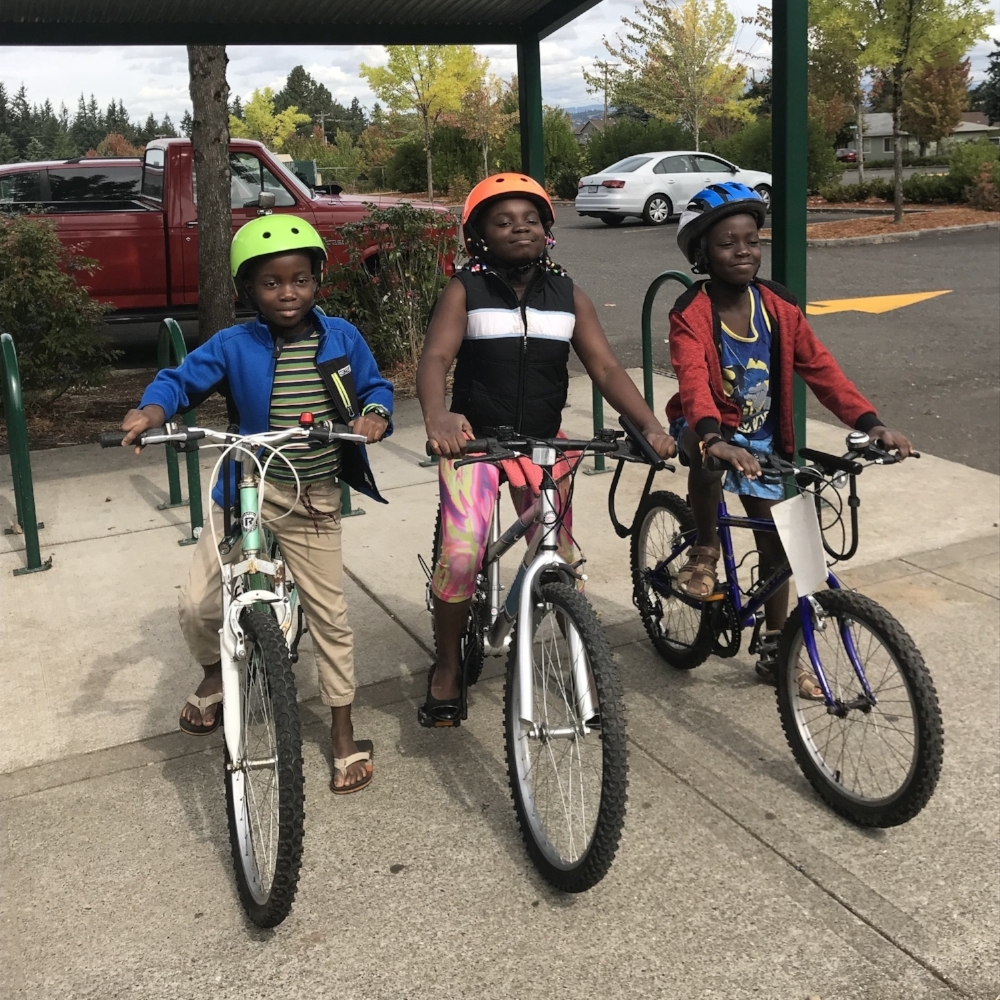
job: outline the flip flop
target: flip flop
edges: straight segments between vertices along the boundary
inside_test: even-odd
[[[222,723],[223,712],[219,709],[215,713],[212,724],[208,726],[196,725],[181,715],[179,721],[179,728],[187,734],[197,736],[206,736],[216,731]],[[187,703],[197,708],[204,719],[205,710],[213,705],[221,704],[223,700],[222,692],[218,692],[201,699],[194,693],[187,698]]]
[[[367,764],[366,775],[363,779],[348,786],[337,787],[331,777],[331,791],[335,794],[340,795],[351,794],[361,790],[371,783],[373,776],[373,760],[374,750],[372,741],[366,740],[357,740],[355,744],[359,747],[359,751],[345,758],[334,757],[333,763],[335,775],[338,771],[346,774],[347,769],[354,763],[364,760]]]

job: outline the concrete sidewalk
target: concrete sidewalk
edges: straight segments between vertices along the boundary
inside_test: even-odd
[[[176,732],[176,714],[197,676],[176,627],[174,594],[186,575],[185,510],[157,511],[167,483],[162,456],[76,448],[33,454],[43,556],[55,555],[50,572],[13,578],[24,557],[16,536],[0,541],[3,664],[0,683],[0,797],[3,801],[2,962],[10,996],[220,996],[507,997],[533,991],[644,997],[994,997],[1000,989],[998,957],[998,575],[1000,478],[937,458],[869,471],[860,479],[862,549],[844,576],[899,617],[924,653],[941,697],[946,729],[945,768],[936,795],[919,818],[893,831],[861,831],[838,819],[814,797],[784,744],[771,690],[756,683],[747,653],[683,674],[667,669],[646,641],[629,597],[628,544],[609,531],[606,502],[610,476],[577,477],[575,532],[587,556],[588,590],[609,632],[627,691],[631,756],[630,810],[621,850],[608,878],[584,897],[557,896],[536,877],[520,843],[507,789],[500,720],[502,661],[488,661],[487,679],[475,689],[468,726],[452,733],[421,730],[414,719],[429,662],[430,626],[416,554],[428,555],[437,493],[434,469],[420,469],[424,437],[416,405],[403,403],[393,438],[372,450],[374,471],[390,505],[359,502],[367,514],[344,521],[350,618],[358,639],[358,734],[376,741],[376,782],[365,794],[338,800],[329,795],[328,718],[321,712],[308,642],[297,670],[303,706],[308,813],[303,874],[292,916],[271,934],[248,929],[236,898],[228,852],[219,740],[195,741]],[[575,378],[565,428],[582,436],[589,428],[589,382]],[[639,469],[628,469],[619,493],[619,514],[627,523],[642,485]],[[843,431],[810,421],[811,446],[841,451]],[[6,467],[0,480],[0,518],[11,520],[13,502]],[[663,473],[656,487],[684,493],[683,478]],[[658,409],[672,390],[669,379],[657,379]]]

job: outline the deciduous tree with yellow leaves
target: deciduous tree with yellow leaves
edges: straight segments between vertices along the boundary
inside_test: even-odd
[[[309,116],[299,112],[296,106],[290,106],[279,113],[274,112],[274,92],[269,86],[261,90],[255,89],[250,100],[244,107],[244,117],[241,119],[231,115],[229,119],[229,129],[231,137],[256,139],[273,151],[283,151],[286,143],[294,136],[299,125],[307,123],[311,120]]]

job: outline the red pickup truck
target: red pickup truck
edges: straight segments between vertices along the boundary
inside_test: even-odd
[[[147,146],[143,158],[88,159],[0,166],[0,211],[40,212],[56,223],[59,239],[99,262],[99,270],[80,277],[95,298],[112,303],[117,311],[108,318],[113,321],[192,315],[197,304],[198,242],[196,191],[191,142],[187,139],[156,139]],[[328,244],[332,261],[346,258],[337,228],[365,217],[364,201],[378,201],[373,196],[316,195],[259,142],[233,139],[230,144],[232,222],[234,231],[258,214],[258,197],[263,191],[274,195],[274,212],[298,214],[312,222]],[[418,207],[445,211],[440,206],[422,205]]]

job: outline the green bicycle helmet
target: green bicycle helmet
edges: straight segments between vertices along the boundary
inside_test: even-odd
[[[232,240],[230,255],[231,274],[237,295],[245,302],[246,295],[243,279],[247,265],[255,260],[293,251],[307,252],[313,261],[313,270],[318,282],[321,278],[323,265],[328,256],[322,237],[308,221],[290,214],[272,214],[253,219],[241,227]]]

